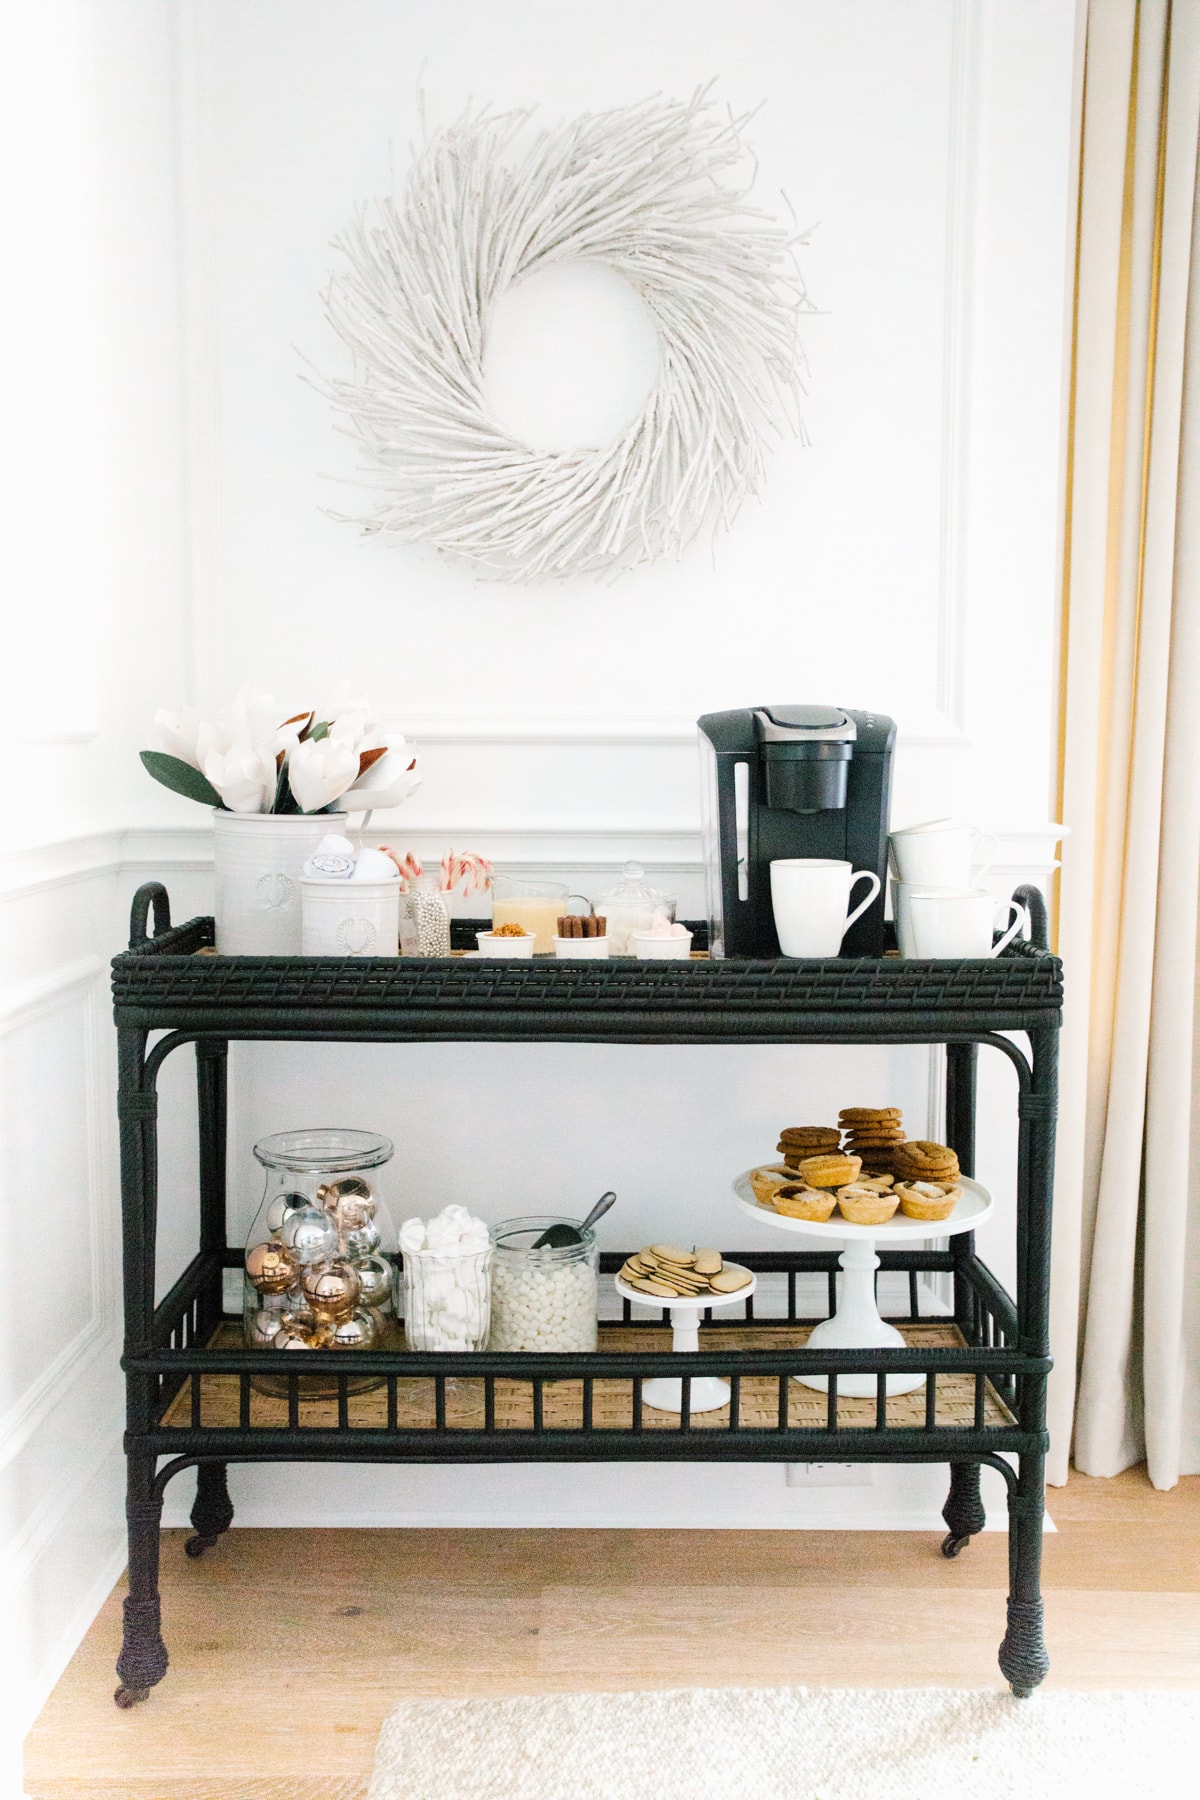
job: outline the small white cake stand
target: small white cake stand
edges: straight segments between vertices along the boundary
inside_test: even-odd
[[[756,1219],[793,1233],[842,1241],[840,1261],[843,1277],[836,1313],[813,1328],[806,1347],[816,1349],[867,1348],[888,1349],[905,1347],[902,1334],[880,1317],[875,1296],[874,1272],[879,1266],[876,1243],[913,1244],[974,1229],[989,1217],[994,1207],[990,1193],[977,1183],[962,1176],[958,1182],[964,1193],[949,1218],[937,1222],[910,1219],[897,1211],[885,1225],[858,1227],[835,1215],[823,1223],[784,1216],[756,1202],[748,1171],[734,1179],[733,1187],[739,1207]],[[838,1393],[856,1397],[875,1397],[877,1379],[872,1375],[838,1375]],[[887,1395],[905,1394],[924,1385],[924,1375],[888,1375]],[[795,1376],[803,1385],[827,1392],[828,1376]]]
[[[617,1293],[636,1304],[670,1310],[673,1333],[672,1349],[676,1352],[698,1352],[699,1315],[705,1309],[719,1307],[747,1299],[756,1290],[757,1278],[753,1276],[740,1289],[728,1294],[707,1293],[691,1298],[658,1296],[645,1293],[626,1284],[619,1275],[614,1278]],[[715,1376],[693,1376],[690,1383],[690,1414],[722,1408],[729,1402],[732,1393],[728,1383]],[[683,1380],[663,1377],[644,1382],[642,1393],[645,1404],[660,1410],[682,1413]],[[723,1267],[749,1273],[740,1265],[726,1261]]]

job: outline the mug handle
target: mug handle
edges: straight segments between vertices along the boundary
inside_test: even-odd
[[[866,879],[873,884],[870,892],[855,909],[850,912],[845,921],[843,935],[873,902],[880,892],[881,883],[879,877],[872,871],[857,871],[852,877],[850,885],[851,892],[859,880]]]
[[[1030,922],[1028,908],[1012,899],[1008,904],[1010,912],[1016,915],[999,940],[993,947],[989,954],[993,956],[999,955],[1022,929],[1028,930]]]
[[[976,828],[971,849],[971,871],[972,881],[981,885],[984,878],[990,871],[1000,850],[1000,840],[995,834],[985,833]],[[984,853],[986,860],[977,863],[976,858],[981,854],[980,846],[988,846]]]

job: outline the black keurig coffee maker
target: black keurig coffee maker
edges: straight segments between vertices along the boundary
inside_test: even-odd
[[[780,954],[772,913],[769,863],[784,858],[825,858],[849,862],[854,869],[876,872],[881,893],[845,935],[842,956],[882,955],[892,748],[897,728],[883,715],[828,706],[771,705],[703,716],[697,723],[702,757],[703,825],[711,955],[773,958]]]

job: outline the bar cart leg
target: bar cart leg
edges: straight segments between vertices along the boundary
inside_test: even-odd
[[[159,1591],[159,1538],[163,1498],[155,1489],[155,1458],[139,1451],[131,1451],[128,1462],[127,1521],[128,1526],[129,1592],[124,1601],[124,1638],[116,1669],[121,1684],[113,1694],[117,1706],[126,1709],[141,1701],[166,1673],[169,1658],[161,1635],[161,1615]]]
[[[987,1519],[980,1492],[980,1465],[975,1462],[952,1463],[950,1491],[942,1513],[949,1531],[941,1546],[942,1555],[947,1558],[957,1557],[974,1535],[983,1530]]]
[[[225,1463],[200,1463],[197,1467],[197,1491],[190,1517],[196,1533],[184,1543],[187,1557],[194,1559],[215,1546],[220,1535],[230,1528],[234,1513],[227,1486],[227,1469]]]
[[[999,1652],[999,1665],[1017,1699],[1029,1697],[1050,1668],[1043,1635],[1043,1606],[1040,1583],[1044,1498],[1044,1455],[1021,1455],[1018,1480],[1009,1490],[1009,1542],[1010,1588],[1007,1606],[1007,1630]]]

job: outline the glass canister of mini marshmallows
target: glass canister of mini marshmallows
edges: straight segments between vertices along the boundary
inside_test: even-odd
[[[578,1221],[546,1216],[527,1216],[508,1220],[491,1229],[494,1252],[489,1350],[544,1352],[588,1352],[597,1349],[597,1277],[599,1254],[595,1234]],[[580,1241],[565,1245],[539,1245],[538,1241],[553,1225],[570,1225]]]

